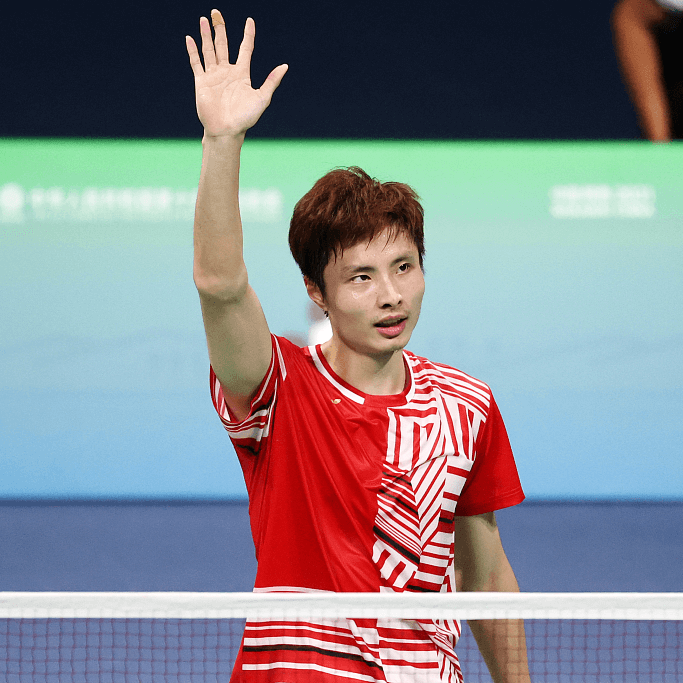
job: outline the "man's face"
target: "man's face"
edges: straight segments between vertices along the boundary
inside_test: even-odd
[[[396,232],[387,228],[370,242],[359,243],[345,250],[341,256],[331,259],[324,272],[326,290],[324,299],[313,299],[323,301],[338,341],[356,353],[378,357],[390,355],[406,346],[419,317],[425,285],[417,248],[412,240],[402,231]]]

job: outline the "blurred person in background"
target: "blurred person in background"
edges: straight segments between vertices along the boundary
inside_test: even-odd
[[[683,138],[683,0],[619,0],[612,12],[611,21],[615,50],[625,84],[635,107],[643,137],[649,140],[660,142]]]

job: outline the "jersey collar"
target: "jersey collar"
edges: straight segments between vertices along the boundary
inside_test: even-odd
[[[327,381],[335,387],[343,396],[360,405],[369,405],[383,407],[388,407],[404,405],[411,401],[414,393],[414,386],[415,382],[411,363],[408,360],[407,352],[403,351],[403,359],[406,370],[407,384],[405,388],[401,393],[392,395],[373,395],[362,392],[351,385],[336,374],[322,353],[321,345],[310,345],[308,350],[316,368]]]

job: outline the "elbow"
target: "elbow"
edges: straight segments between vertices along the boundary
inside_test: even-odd
[[[465,571],[460,578],[461,590],[465,592],[519,592],[519,586],[512,568],[506,556],[502,552],[494,561],[479,567],[475,565],[468,567],[469,571]]]
[[[234,272],[222,273],[208,273],[195,265],[193,275],[194,283],[201,298],[230,303],[237,302],[243,298],[248,288],[248,280],[246,268],[241,268]]]

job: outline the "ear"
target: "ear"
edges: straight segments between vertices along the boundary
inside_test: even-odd
[[[306,287],[309,298],[324,312],[328,311],[327,310],[327,306],[324,297],[321,292],[319,287],[308,278],[304,275],[304,283]]]

